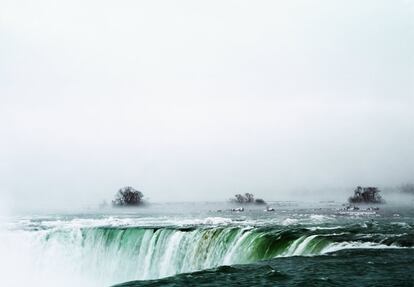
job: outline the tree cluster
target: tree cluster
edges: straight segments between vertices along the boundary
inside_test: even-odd
[[[236,194],[235,197],[236,198],[231,199],[232,202],[240,204],[266,204],[266,202],[262,199],[254,199],[254,195],[250,193],[245,193],[244,195],[240,194]]]
[[[142,204],[143,200],[141,199],[144,197],[143,193],[137,190],[130,186],[129,186],[119,189],[115,196],[115,198],[112,202],[113,206],[136,206]]]
[[[376,187],[363,187],[359,186],[355,189],[354,194],[355,195],[351,197],[347,200],[351,203],[384,203],[384,201],[380,195],[379,194],[380,190]]]

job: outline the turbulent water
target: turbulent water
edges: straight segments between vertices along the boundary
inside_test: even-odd
[[[214,205],[160,205],[150,208],[122,211],[118,210],[83,214],[31,215],[4,218],[0,234],[1,286],[109,286],[118,284],[122,286],[232,285],[301,286],[330,286],[338,284],[360,286],[413,286],[414,260],[414,218],[412,208],[384,208],[378,211],[364,210],[349,212],[340,210],[340,206],[321,206],[306,209],[293,203],[274,203],[276,212],[265,212],[261,209],[249,208],[244,212],[217,211]]]

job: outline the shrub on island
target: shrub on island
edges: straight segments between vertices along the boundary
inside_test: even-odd
[[[262,199],[254,199],[254,195],[250,193],[245,193],[244,195],[240,194],[236,194],[235,197],[236,198],[230,199],[231,202],[239,204],[253,204],[264,205],[267,203]]]
[[[112,202],[112,205],[116,207],[133,206],[137,206],[143,204],[143,202],[142,198],[144,197],[143,193],[137,190],[130,186],[126,186],[118,190],[118,191],[115,196],[115,198]]]
[[[348,200],[349,203],[363,203],[367,204],[368,203],[372,203],[377,204],[384,203],[384,201],[380,195],[379,192],[381,191],[376,187],[364,187],[358,186],[354,191],[354,196],[350,197]]]

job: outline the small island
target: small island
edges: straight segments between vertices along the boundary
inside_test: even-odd
[[[349,203],[355,203],[353,204],[362,203],[366,203],[381,204],[385,202],[379,194],[380,190],[376,187],[364,187],[358,186],[354,191],[354,196],[353,196],[348,199]]]
[[[240,194],[236,194],[235,197],[235,198],[230,199],[230,202],[240,204],[250,204],[265,205],[266,203],[263,199],[257,198],[259,199],[255,199],[253,194],[249,193],[245,193],[244,195]]]
[[[115,207],[121,207],[138,206],[143,204],[143,198],[144,196],[142,192],[137,190],[130,186],[126,186],[118,190],[118,191],[115,196],[115,200],[112,200],[112,205]]]

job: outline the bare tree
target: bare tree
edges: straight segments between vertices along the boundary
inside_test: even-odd
[[[262,199],[254,199],[254,195],[250,193],[245,193],[244,195],[240,194],[236,194],[234,198],[229,201],[240,204],[253,204],[251,203],[260,204],[266,204],[266,202]]]
[[[380,195],[379,192],[381,191],[376,187],[364,187],[358,186],[354,191],[354,196],[353,196],[348,199],[349,203],[384,203],[384,201]]]
[[[115,198],[112,202],[113,206],[136,206],[142,204],[142,198],[144,197],[143,193],[137,190],[130,186],[126,186],[126,187],[119,189],[115,196]]]

